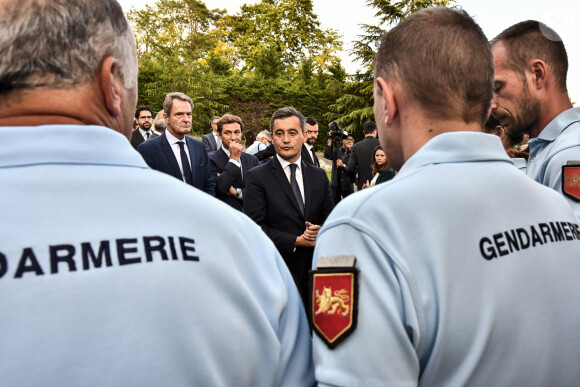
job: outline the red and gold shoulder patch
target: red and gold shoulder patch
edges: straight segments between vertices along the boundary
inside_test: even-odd
[[[564,195],[576,201],[580,201],[580,163],[576,162],[568,162],[568,164],[562,166],[562,191]]]
[[[358,282],[358,270],[354,268],[354,257],[350,256],[352,260],[352,265],[339,267],[335,266],[322,267],[318,265],[317,270],[311,272],[311,308],[310,312],[312,327],[316,333],[330,348],[334,347],[355,330],[357,321]],[[324,257],[328,258],[341,258],[339,257]]]

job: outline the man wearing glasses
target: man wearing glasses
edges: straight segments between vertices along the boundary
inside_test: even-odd
[[[135,118],[138,128],[132,132],[131,141],[132,146],[136,149],[139,145],[148,139],[158,137],[158,134],[151,130],[153,126],[153,112],[150,108],[145,106],[137,107],[135,114]]]

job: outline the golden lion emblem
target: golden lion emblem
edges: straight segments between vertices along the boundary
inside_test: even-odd
[[[580,174],[575,174],[572,176],[566,176],[570,184],[569,183],[566,187],[568,188],[571,187],[580,183]]]
[[[346,303],[350,302],[350,297],[346,289],[341,289],[334,292],[333,296],[331,287],[324,287],[322,293],[319,294],[318,289],[316,289],[315,294],[318,305],[318,309],[315,313],[317,316],[321,313],[326,313],[329,315],[334,315],[338,309],[342,312],[342,316],[347,316],[349,312],[350,308]]]

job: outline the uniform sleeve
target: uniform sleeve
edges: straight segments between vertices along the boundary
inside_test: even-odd
[[[359,270],[358,322],[354,331],[332,350],[317,336],[313,336],[313,358],[315,365],[315,376],[320,385],[349,386],[417,386],[420,370],[419,361],[415,348],[419,338],[418,320],[407,279],[407,273],[395,264],[387,252],[374,239],[369,232],[364,232],[349,224],[326,225],[320,234],[314,254],[313,269],[320,257],[335,255],[356,255],[356,266]]]
[[[563,194],[563,184],[566,184],[566,181],[563,182],[564,177],[562,173],[562,166],[566,165],[568,161],[575,160],[580,160],[580,146],[575,146],[563,150],[557,153],[549,162],[546,168],[542,184],[547,186],[561,193],[566,199],[575,212],[576,216],[580,219],[580,201],[577,201]]]
[[[278,336],[281,344],[280,365],[274,386],[292,386],[301,387],[314,385],[314,369],[312,359],[312,344],[310,330],[302,301],[295,284],[287,267],[281,257],[277,253],[277,262],[288,292],[288,301],[285,309],[280,318]]]

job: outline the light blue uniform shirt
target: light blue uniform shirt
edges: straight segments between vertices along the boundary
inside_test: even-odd
[[[562,193],[562,166],[567,164],[568,161],[580,161],[580,108],[571,108],[561,113],[548,124],[542,131],[537,138],[529,139],[529,146],[530,152],[526,172],[534,180],[555,190]],[[571,198],[565,197],[573,208],[578,218],[580,218],[580,202]]]
[[[311,339],[300,297],[285,264],[272,243],[250,219],[214,198],[167,175],[148,168],[126,138],[109,129],[95,126],[42,126],[36,127],[0,128],[0,311],[0,386],[303,386],[312,384]]]
[[[576,385],[580,379],[580,310],[578,306],[580,262],[580,244],[577,219],[561,195],[534,182],[515,168],[505,152],[499,138],[481,133],[460,132],[442,134],[432,139],[407,161],[393,180],[348,197],[335,208],[321,229],[315,250],[313,268],[322,256],[355,255],[360,272],[358,324],[353,333],[333,349],[329,349],[316,335],[313,339],[315,378],[323,385],[356,386],[535,386]]]

